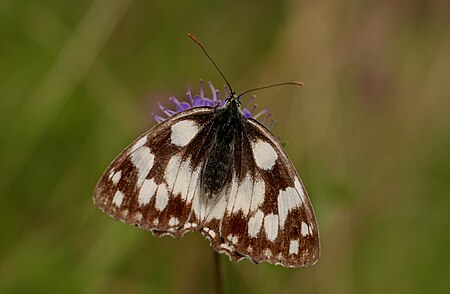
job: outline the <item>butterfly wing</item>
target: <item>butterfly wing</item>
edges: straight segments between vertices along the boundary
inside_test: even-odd
[[[294,167],[280,144],[268,130],[255,120],[247,119],[243,134],[235,140],[233,169],[234,173],[230,184],[223,190],[210,210],[202,231],[204,235],[210,239],[212,245],[216,251],[227,253],[233,261],[245,257],[249,258],[258,263],[263,261],[288,267],[297,267],[314,264],[318,260],[320,251],[318,227],[312,206],[301,181]]]
[[[201,173],[212,135],[216,131],[213,125],[214,109],[206,107],[189,109],[171,117],[144,134],[124,150],[109,166],[98,183],[94,193],[94,203],[107,214],[126,223],[135,225],[159,235],[167,234],[177,238],[190,230],[199,229],[208,238],[216,251],[227,253],[233,261],[246,257],[256,262],[264,261],[289,267],[295,267],[314,264],[320,255],[318,229],[312,206],[296,171],[280,144],[266,128],[253,119],[245,120],[244,131],[235,138],[234,145],[231,180],[215,197],[209,198],[201,194]]]
[[[197,150],[202,147],[210,127],[209,123],[214,112],[213,108],[203,107],[187,110],[180,113],[155,126],[126,148],[109,166],[99,181],[95,189],[93,198],[95,205],[109,215],[128,224],[136,225],[143,229],[152,231],[156,234],[168,234],[177,238],[198,225],[190,221],[193,197],[199,193],[198,185],[201,166]]]

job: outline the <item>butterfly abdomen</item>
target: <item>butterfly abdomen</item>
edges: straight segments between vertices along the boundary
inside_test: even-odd
[[[209,196],[218,194],[229,181],[231,181],[231,172],[234,155],[234,148],[237,136],[241,133],[243,125],[242,120],[243,118],[238,109],[236,101],[231,101],[226,107],[217,111],[212,126],[213,130],[211,134],[212,143],[208,151],[207,160],[204,165],[202,172],[202,179],[203,191]]]

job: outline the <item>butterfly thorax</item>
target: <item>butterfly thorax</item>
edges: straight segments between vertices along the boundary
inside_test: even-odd
[[[211,126],[211,137],[210,146],[207,152],[206,160],[202,170],[202,190],[208,198],[214,197],[231,181],[232,175],[232,165],[234,154],[234,148],[237,137],[242,133],[244,126],[243,117],[239,110],[239,101],[235,99],[230,99],[225,107],[216,110]]]

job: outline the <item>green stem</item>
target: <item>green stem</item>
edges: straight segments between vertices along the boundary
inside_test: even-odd
[[[222,294],[224,293],[223,282],[223,276],[219,253],[218,253],[214,251],[213,253],[214,255],[214,293],[217,294]]]

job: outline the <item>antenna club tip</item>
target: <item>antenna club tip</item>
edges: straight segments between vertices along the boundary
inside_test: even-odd
[[[304,86],[304,83],[299,81],[295,82],[294,83],[300,86]]]
[[[193,40],[198,43],[198,41],[194,35],[190,33],[187,33],[187,36],[191,38]]]

